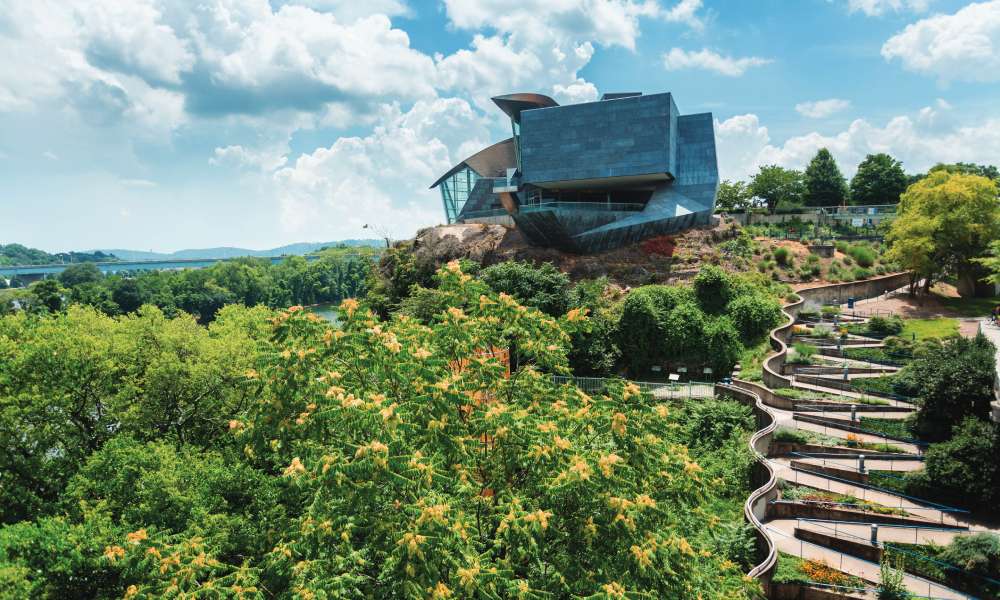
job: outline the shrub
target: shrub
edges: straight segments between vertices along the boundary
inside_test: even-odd
[[[875,316],[870,318],[867,324],[867,328],[870,332],[887,336],[900,334],[903,330],[904,325],[902,319],[897,316],[887,318]]]
[[[851,266],[854,262],[852,257],[848,255],[845,255],[842,259],[842,261],[843,265],[847,266]]]
[[[729,317],[721,317],[707,324],[704,331],[706,352],[705,362],[713,369],[714,376],[719,377],[731,373],[734,367],[739,360],[744,348],[741,342],[740,336]]]
[[[820,308],[821,314],[825,317],[831,317],[835,315],[839,315],[841,312],[840,306],[834,305],[828,305]]]
[[[804,444],[810,443],[812,439],[811,435],[807,431],[786,427],[778,427],[773,434],[773,441],[782,442]]]
[[[810,364],[813,362],[813,358],[816,353],[816,348],[808,344],[799,342],[794,344],[795,356],[790,360],[794,364]]]
[[[732,290],[732,284],[730,276],[720,268],[716,266],[709,265],[701,268],[695,278],[693,284],[695,294],[702,309],[706,312],[716,314],[721,312],[729,301]]]
[[[781,322],[782,316],[780,304],[775,300],[760,293],[753,293],[738,297],[729,303],[726,312],[732,319],[743,340],[748,345],[762,337]]]
[[[774,258],[776,262],[780,265],[785,266],[793,262],[793,257],[791,253],[788,248],[784,247],[779,247],[774,250]]]
[[[479,278],[496,292],[503,292],[513,297],[523,304],[536,308],[551,316],[561,316],[567,312],[569,304],[569,277],[550,263],[544,263],[539,267],[528,262],[506,261],[483,269]]]
[[[979,533],[970,535],[956,537],[942,552],[939,557],[966,570],[996,578],[1000,575],[1000,536],[992,533]]]
[[[847,253],[849,248],[848,243],[843,241],[836,241],[835,244],[836,250],[842,253]]]
[[[872,276],[872,272],[870,269],[859,267],[853,269],[852,274],[854,280],[861,280],[866,279]]]
[[[855,245],[850,248],[849,251],[850,256],[856,261],[859,266],[867,268],[872,267],[875,263],[876,256],[873,249],[865,245]]]
[[[808,264],[812,265],[820,263],[821,257],[815,253],[811,253],[805,258]]]
[[[924,486],[933,496],[948,502],[976,509],[994,509],[1000,501],[1000,471],[996,458],[1000,450],[1000,435],[995,424],[969,417],[955,428],[951,439],[945,442],[932,444],[925,454]]]

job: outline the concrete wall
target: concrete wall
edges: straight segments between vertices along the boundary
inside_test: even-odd
[[[796,528],[795,533],[796,538],[830,548],[843,553],[861,558],[876,563],[880,563],[882,554],[881,547],[845,539],[806,529]]]
[[[771,345],[775,352],[763,364],[763,381],[770,388],[792,387],[792,380],[782,374],[787,351],[787,343],[796,317],[806,303],[815,304],[824,304],[832,302],[843,303],[850,297],[858,299],[870,298],[909,285],[910,273],[898,273],[857,282],[852,282],[807,288],[797,292],[800,297],[799,301],[787,305],[782,309],[788,319],[786,323],[774,329],[770,335]]]
[[[757,486],[744,503],[744,517],[754,528],[758,563],[747,575],[759,579],[766,588],[777,564],[777,550],[764,528],[763,521],[766,517],[769,504],[778,497],[777,479],[766,459],[772,442],[773,433],[777,426],[775,417],[765,405],[762,399],[753,392],[733,385],[716,384],[716,395],[724,395],[743,402],[751,407],[757,421],[758,431],[751,437],[749,445],[756,458],[751,470],[752,483]]]
[[[767,592],[767,597],[771,600],[857,600],[860,598],[868,598],[863,594],[856,594],[858,595],[839,593],[796,583],[782,583],[780,584],[769,584]]]

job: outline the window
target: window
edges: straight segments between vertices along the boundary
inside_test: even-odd
[[[467,166],[444,180],[441,185],[441,194],[448,224],[456,222],[468,198],[470,193],[478,178],[478,174]]]

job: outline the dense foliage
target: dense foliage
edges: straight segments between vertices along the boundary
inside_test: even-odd
[[[92,253],[78,252],[71,252],[51,254],[41,250],[16,244],[0,244],[0,265],[34,265],[116,261],[117,259],[114,255],[98,251]]]
[[[803,174],[799,171],[789,169],[776,165],[761,166],[750,183],[749,190],[752,195],[764,200],[770,213],[774,213],[776,209],[799,207],[803,205],[805,190]]]
[[[847,204],[848,192],[846,181],[831,153],[825,148],[821,148],[810,162],[804,173],[805,193],[805,206],[831,207]]]
[[[570,336],[589,325],[581,309],[553,318],[492,290],[453,263],[437,275],[437,290],[450,301],[427,325],[401,314],[384,323],[354,300],[343,301],[339,327],[294,307],[264,325],[265,308],[226,307],[207,329],[184,316],[171,320],[150,306],[131,316],[111,318],[89,308],[72,307],[64,314],[7,316],[0,323],[0,405],[4,431],[3,506],[9,525],[0,529],[0,586],[15,597],[104,598],[214,597],[225,598],[750,598],[757,585],[742,575],[754,549],[740,511],[752,458],[745,447],[752,421],[746,408],[732,404],[667,405],[624,382],[611,383],[601,395],[589,396],[573,386],[555,385],[547,373],[566,373]],[[524,360],[509,372],[498,350],[514,346]]]
[[[707,266],[696,276],[693,288],[678,286],[643,286],[632,291],[624,301],[619,329],[619,344],[630,373],[636,375],[646,373],[653,365],[666,364],[695,368],[707,366],[720,375],[730,372],[745,348],[757,342],[781,320],[780,304],[761,283],[730,275],[717,268]]]
[[[325,250],[317,260],[309,261],[302,257],[291,257],[273,265],[269,259],[245,258],[219,262],[205,269],[142,272],[128,276],[104,275],[92,264],[75,265],[62,272],[57,280],[42,280],[17,297],[18,301],[27,307],[55,311],[70,303],[90,305],[109,315],[132,313],[145,304],[158,305],[169,317],[183,312],[197,316],[201,322],[209,322],[225,305],[238,303],[248,306],[263,305],[275,308],[333,302],[363,294],[370,265],[369,259],[356,253],[366,250],[355,248]]]
[[[927,287],[935,280],[945,276],[955,276],[960,295],[969,296],[975,293],[977,280],[985,274],[973,260],[986,254],[989,244],[1000,237],[1000,208],[996,181],[974,175],[952,174],[939,169],[909,188],[900,200],[899,215],[892,223],[887,239],[891,245],[889,257],[919,278],[925,278]]]
[[[865,159],[860,163],[856,172],[850,183],[851,202],[856,205],[870,205],[893,204],[899,202],[901,194],[907,189],[908,179],[904,172],[900,161],[884,153],[868,154]]]

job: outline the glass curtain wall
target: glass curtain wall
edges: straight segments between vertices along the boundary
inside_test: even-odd
[[[444,180],[440,186],[446,216],[448,224],[455,223],[465,204],[478,178],[478,173],[467,167]]]

